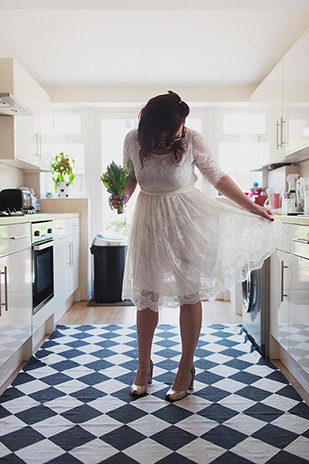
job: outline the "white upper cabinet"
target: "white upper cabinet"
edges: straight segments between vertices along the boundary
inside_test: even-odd
[[[251,95],[249,100],[253,102],[258,102],[260,107],[262,107],[266,117],[266,132],[264,142],[266,142],[268,148],[264,165],[281,157],[282,157],[283,151],[281,144],[281,120],[283,108],[282,95],[282,89],[283,67],[282,62],[279,62]]]
[[[263,165],[273,162],[284,161],[286,156],[298,152],[300,156],[309,155],[309,34],[308,30],[294,45],[284,57],[271,71],[249,97],[250,102],[254,105],[262,108],[266,116],[266,133],[264,141],[268,143],[268,155]]]
[[[35,115],[44,112],[50,111],[51,98],[20,65],[12,58],[0,58],[0,93],[11,93],[18,101],[31,110],[34,115],[0,115],[0,160],[5,163],[23,169],[48,170],[46,163],[42,158],[41,143],[41,136],[37,127]]]
[[[283,127],[282,131],[283,135],[283,148],[285,153],[289,153],[309,146],[309,30],[305,35],[287,54],[283,60]]]
[[[0,93],[10,93],[20,102],[31,110],[34,115],[50,109],[50,104],[51,100],[49,94],[30,76],[14,58],[0,58]]]

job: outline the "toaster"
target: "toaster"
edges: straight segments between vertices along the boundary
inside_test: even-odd
[[[32,203],[31,193],[30,189],[22,188],[14,188],[10,189],[2,189],[0,193],[0,210],[4,211],[8,209],[13,210],[19,210],[23,209],[25,211],[34,209],[34,205],[33,207]]]

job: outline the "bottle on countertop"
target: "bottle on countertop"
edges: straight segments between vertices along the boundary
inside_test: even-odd
[[[287,212],[293,213],[297,211],[296,191],[296,180],[298,179],[299,175],[300,174],[289,174],[287,177],[287,181],[289,186],[288,188],[288,192],[289,206],[289,211]]]

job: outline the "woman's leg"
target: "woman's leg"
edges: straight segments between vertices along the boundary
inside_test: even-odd
[[[182,344],[182,355],[179,363],[179,367],[185,369],[190,369],[193,365],[193,359],[200,333],[202,321],[202,308],[201,301],[194,304],[185,304],[180,306],[180,329]],[[191,377],[190,373],[177,372],[172,388],[178,391],[185,389],[184,385],[189,384],[189,380]]]
[[[152,343],[155,329],[157,325],[158,321],[158,311],[151,310],[150,308],[146,308],[142,310],[137,310],[136,316],[137,326],[138,348],[138,364],[145,366],[150,363]],[[145,385],[147,380],[147,376],[149,371],[148,369],[137,369],[136,377],[135,378],[134,383],[138,385]]]

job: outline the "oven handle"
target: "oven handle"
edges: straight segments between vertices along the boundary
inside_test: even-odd
[[[47,242],[39,245],[33,245],[33,250],[36,251],[40,251],[46,248],[53,246],[54,240],[51,240]]]

